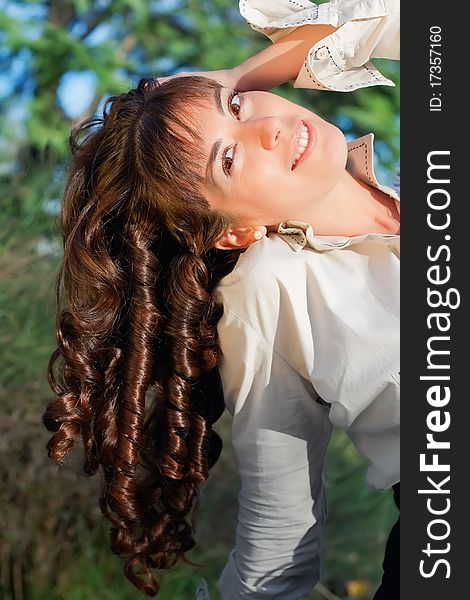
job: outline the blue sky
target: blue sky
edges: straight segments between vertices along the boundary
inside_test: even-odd
[[[96,74],[92,71],[70,71],[63,76],[58,89],[58,102],[69,117],[77,117],[86,110],[94,97],[97,81]],[[31,24],[26,31],[31,40],[41,36],[41,20],[44,16],[44,8],[36,4],[20,4],[6,0],[0,0],[0,11],[10,17],[23,22],[27,21]],[[29,50],[23,49],[11,63],[8,72],[0,74],[0,97],[5,97],[12,93],[14,82],[22,76],[25,64],[28,60],[30,55]],[[91,45],[100,44],[112,35],[111,26],[107,23],[99,27],[89,36],[87,43]],[[16,110],[12,113],[14,118],[20,118],[24,112]],[[33,23],[37,20],[37,24]]]
[[[92,71],[69,71],[61,80],[58,91],[58,101],[68,117],[75,118],[85,111],[94,97],[97,81],[96,74]],[[22,29],[30,39],[38,38],[41,34],[41,26],[46,10],[41,4],[23,2],[19,0],[0,0],[0,12],[11,18],[29,24]],[[12,94],[13,84],[22,75],[24,66],[29,57],[29,51],[24,49],[10,65],[8,72],[0,74],[0,98]],[[112,37],[113,33],[112,25],[108,22],[100,25],[88,36],[85,43],[90,46],[101,44]],[[151,0],[147,3],[152,5],[153,12],[165,12],[173,10],[181,5],[182,0]],[[171,69],[171,59],[162,58],[160,68],[164,71]],[[81,35],[80,22],[70,31],[77,35]],[[104,6],[108,5],[108,0],[95,0],[95,6]],[[19,111],[14,111],[13,118],[20,117],[23,113]],[[2,50],[0,36],[0,55]]]

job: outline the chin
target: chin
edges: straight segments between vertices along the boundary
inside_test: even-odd
[[[344,158],[344,165],[346,164],[347,158],[347,144],[346,139],[344,134],[337,126],[330,124],[332,131],[331,135],[332,139],[332,144],[334,145],[336,152],[338,156]]]
[[[328,170],[334,179],[336,174],[338,179],[344,171],[346,167],[348,156],[348,149],[346,139],[342,131],[334,125],[328,122],[328,134],[326,147],[322,148],[328,158],[325,162]]]

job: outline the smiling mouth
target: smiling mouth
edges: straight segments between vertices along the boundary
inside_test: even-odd
[[[297,149],[294,161],[291,167],[291,170],[294,170],[297,164],[304,153],[308,145],[310,140],[309,131],[305,124],[302,121],[302,125],[297,143]]]

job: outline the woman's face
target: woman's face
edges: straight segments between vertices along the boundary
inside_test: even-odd
[[[235,93],[227,88],[215,89],[214,101],[198,110],[198,120],[204,135],[203,155],[207,163],[205,195],[211,207],[224,211],[232,215],[237,226],[261,226],[274,227],[286,220],[309,220],[314,205],[321,211],[328,197],[344,174],[347,157],[347,146],[343,133],[336,127],[309,110],[272,93],[257,91]],[[297,163],[296,158],[305,146],[305,150]]]

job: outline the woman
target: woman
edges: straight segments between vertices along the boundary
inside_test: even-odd
[[[223,87],[212,79],[177,77],[163,83],[144,79],[137,89],[108,100],[104,117],[83,124],[72,135],[73,161],[64,192],[61,217],[65,253],[56,285],[59,309],[57,325],[58,346],[48,365],[51,385],[58,397],[49,404],[43,421],[54,434],[48,445],[50,455],[60,462],[80,433],[85,446],[85,472],[93,474],[101,465],[104,477],[100,508],[111,522],[112,551],[126,557],[125,575],[141,590],[152,596],[160,589],[151,569],[172,567],[195,544],[186,518],[197,492],[220,453],[220,440],[210,427],[226,405],[234,416],[232,441],[242,482],[236,546],[218,583],[222,598],[298,598],[316,584],[324,518],[323,459],[333,423],[344,428],[371,463],[368,481],[377,488],[397,483],[397,403],[398,195],[374,179],[372,135],[348,144],[339,130],[310,111],[263,91],[300,70],[307,49],[328,48],[350,26],[362,45],[367,34],[377,43],[365,14],[351,12],[350,3],[332,3],[327,16],[333,23],[317,21],[325,8],[309,14],[318,23],[292,30],[298,17],[287,16],[287,35],[237,69],[210,76],[238,78],[244,93]],[[311,10],[313,4],[289,2],[289,10]],[[382,32],[389,15],[373,15]],[[64,361],[58,378],[52,370],[58,358]],[[358,87],[370,84],[359,70]],[[344,68],[338,78],[349,77]]]

